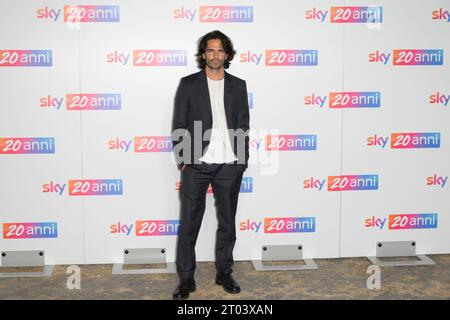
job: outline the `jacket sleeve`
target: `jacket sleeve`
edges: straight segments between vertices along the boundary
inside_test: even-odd
[[[245,168],[249,167],[248,166],[249,152],[249,119],[250,121],[249,111],[248,96],[246,83],[244,80],[243,83],[240,99],[238,112],[237,117],[238,122],[237,127],[241,129],[245,132]]]
[[[172,151],[179,143],[182,143],[183,139],[182,137],[187,133],[187,128],[189,105],[189,95],[186,81],[183,77],[180,82],[175,96],[171,130]],[[183,159],[183,148],[179,153],[175,152],[175,158],[178,169],[182,168],[184,164]]]

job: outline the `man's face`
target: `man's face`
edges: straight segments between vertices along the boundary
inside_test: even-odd
[[[227,56],[222,46],[221,40],[219,39],[212,39],[207,41],[207,46],[205,50],[205,52],[202,56],[204,60],[205,59],[207,67],[211,69],[217,70],[223,68],[224,63],[227,57]]]

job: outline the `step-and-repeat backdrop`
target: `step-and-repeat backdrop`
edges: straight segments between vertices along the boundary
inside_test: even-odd
[[[124,248],[166,247],[168,260],[173,262],[179,223],[179,199],[180,177],[171,151],[170,134],[174,95],[180,78],[197,71],[195,56],[198,38],[216,28],[231,37],[237,53],[228,71],[247,81],[251,121],[250,163],[242,182],[236,222],[237,236],[235,260],[260,259],[262,245],[302,244],[305,258],[330,258],[375,255],[376,241],[416,240],[418,254],[450,253],[450,198],[448,176],[450,172],[450,67],[450,1],[293,1],[104,1],[12,1],[0,0],[0,250],[45,250],[48,264],[82,264],[122,262]],[[213,193],[209,190],[204,220],[197,244],[198,261],[213,261],[216,221]]]

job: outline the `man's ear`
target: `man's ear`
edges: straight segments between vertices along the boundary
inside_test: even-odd
[[[205,53],[202,53],[202,56],[203,60],[206,60]]]

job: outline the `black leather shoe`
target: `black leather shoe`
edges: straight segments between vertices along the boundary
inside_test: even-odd
[[[194,278],[182,278],[179,283],[177,287],[173,293],[173,299],[179,300],[183,300],[188,298],[190,292],[194,292],[196,290],[196,286]]]
[[[232,274],[221,274],[217,273],[215,283],[218,285],[222,285],[225,291],[229,293],[239,293],[241,290],[239,284],[235,281],[231,275]]]

